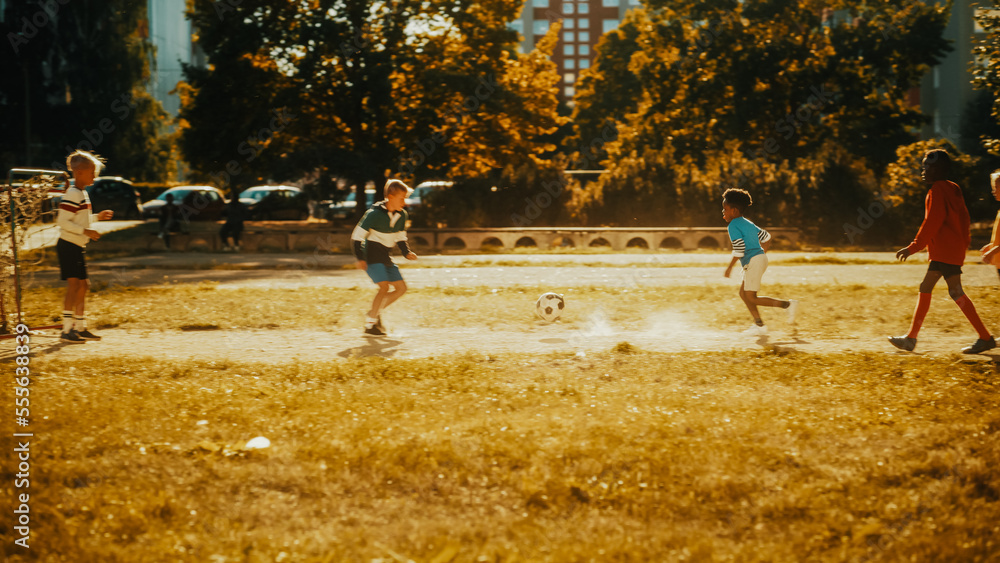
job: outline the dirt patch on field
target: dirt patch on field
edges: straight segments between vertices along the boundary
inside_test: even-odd
[[[147,331],[112,329],[102,331],[103,341],[83,344],[61,343],[55,330],[34,339],[31,353],[37,357],[56,355],[62,359],[133,356],[184,360],[265,362],[270,363],[332,361],[358,356],[379,356],[389,358],[420,358],[468,353],[484,355],[534,353],[586,354],[614,349],[624,342],[641,350],[664,352],[767,350],[779,353],[795,352],[825,354],[866,352],[871,353],[908,354],[894,350],[882,337],[846,336],[835,338],[785,331],[775,331],[765,337],[746,336],[739,332],[727,332],[701,328],[664,314],[645,326],[626,329],[596,322],[584,329],[574,330],[553,324],[526,331],[484,331],[476,328],[432,329],[413,327],[402,324],[391,327],[389,336],[377,338],[366,337],[357,330],[291,330],[287,329],[167,331]],[[975,339],[925,330],[917,354],[963,356],[958,352]],[[977,359],[996,359],[984,354]]]

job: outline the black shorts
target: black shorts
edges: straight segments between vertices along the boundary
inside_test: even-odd
[[[943,277],[947,278],[962,274],[962,270],[961,266],[946,263],[938,261],[930,261],[928,271],[937,271],[941,273]]]
[[[86,266],[85,252],[85,248],[61,238],[59,238],[56,246],[62,280],[67,280],[71,278],[86,279],[88,278]]]

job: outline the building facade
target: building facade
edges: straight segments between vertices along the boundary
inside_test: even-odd
[[[180,106],[180,99],[176,92],[176,85],[183,80],[183,72],[182,63],[197,66],[205,66],[205,57],[194,42],[192,25],[186,14],[186,0],[149,0],[147,6],[150,40],[156,50],[151,83],[149,89],[154,98],[161,102],[165,110],[173,117],[177,116]]]
[[[581,71],[590,67],[595,55],[595,48],[601,35],[618,27],[628,10],[640,6],[639,0],[527,0],[519,20],[515,21],[511,26],[522,35],[521,49],[525,52],[531,51],[555,22],[562,21],[559,41],[552,58],[563,77],[561,94],[564,99],[571,100],[575,93],[575,83]]]

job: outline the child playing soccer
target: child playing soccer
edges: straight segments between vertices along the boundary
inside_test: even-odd
[[[767,329],[758,311],[758,306],[779,307],[787,310],[790,324],[794,324],[798,304],[798,300],[782,300],[766,297],[758,297],[762,276],[768,265],[767,257],[765,252],[770,246],[771,237],[768,232],[758,227],[744,217],[743,213],[752,203],[752,198],[746,190],[732,188],[725,191],[723,195],[723,218],[728,224],[728,232],[733,246],[732,259],[724,274],[728,279],[737,260],[743,265],[744,276],[740,288],[740,295],[754,319],[754,324],[743,333],[754,336],[762,336],[767,334]]]
[[[909,332],[903,336],[889,337],[890,343],[903,350],[912,351],[916,345],[916,339],[931,302],[931,293],[938,280],[944,277],[950,295],[977,331],[978,339],[974,344],[961,350],[967,354],[977,354],[996,347],[995,341],[980,319],[973,303],[964,292],[961,283],[961,267],[964,262],[966,251],[971,241],[970,218],[959,185],[947,180],[951,167],[951,158],[945,150],[935,149],[925,153],[922,163],[921,179],[930,187],[925,200],[925,218],[913,242],[895,253],[898,260],[904,261],[911,255],[927,246],[930,260],[930,265],[919,288],[919,296]]]
[[[56,245],[62,279],[67,281],[67,290],[64,301],[63,322],[61,341],[69,343],[82,343],[88,340],[102,339],[87,329],[85,315],[85,297],[90,285],[86,268],[85,249],[88,242],[98,240],[101,234],[90,228],[92,222],[111,219],[114,211],[104,210],[97,214],[95,219],[91,209],[91,203],[86,188],[91,185],[103,166],[101,159],[87,151],[76,151],[67,157],[67,165],[74,178],[74,187],[68,188],[61,199],[57,221],[61,233]]]
[[[386,336],[386,331],[381,321],[381,312],[404,294],[407,288],[397,267],[390,258],[390,250],[395,245],[408,260],[416,260],[418,256],[409,249],[405,229],[408,215],[404,209],[405,198],[413,191],[401,181],[392,178],[386,183],[384,191],[386,199],[375,204],[366,212],[351,235],[358,268],[365,271],[379,288],[366,315],[364,334],[371,336]]]
[[[983,255],[983,262],[995,267],[1000,277],[1000,212],[999,210],[993,225],[990,243],[981,248]],[[995,170],[991,175],[991,189],[993,197],[1000,202],[1000,170]]]

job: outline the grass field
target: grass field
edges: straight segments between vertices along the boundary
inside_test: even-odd
[[[598,310],[615,326],[655,325],[663,314],[675,323],[737,332],[750,320],[732,287],[552,287],[415,288],[391,313],[418,328],[482,327],[483,352],[417,358],[331,357],[329,361],[166,361],[147,350],[67,361],[57,351],[32,358],[31,553],[14,546],[9,514],[0,519],[4,561],[380,562],[645,561],[1000,561],[1000,393],[996,361],[945,354],[930,355],[756,351],[661,353],[643,350],[628,342],[588,355],[489,352],[490,331],[531,329],[534,298],[544,290],[562,291],[570,305],[562,324],[582,329]],[[295,330],[355,323],[372,295],[366,288],[232,289],[207,282],[149,287],[101,285],[87,298],[90,324],[101,329],[203,331],[205,346],[213,346],[213,331],[270,330],[294,340]],[[906,331],[916,298],[913,286],[770,285],[765,293],[803,299],[800,333],[819,337],[862,336],[878,339]],[[927,334],[975,335],[941,287],[925,323]],[[34,288],[26,298],[29,314],[50,319],[63,288]],[[1000,319],[1000,297],[993,288],[967,288],[988,326]],[[15,498],[15,465],[0,464],[0,487],[6,500]],[[777,331],[790,330],[781,311],[763,312]],[[257,435],[270,439],[271,448],[250,451],[243,447]],[[0,449],[11,453],[16,445],[10,432],[0,435]],[[14,402],[12,386],[6,385],[4,404]]]
[[[786,561],[995,561],[1000,549],[1000,421],[995,366],[990,363],[885,356],[817,356],[758,353],[655,355],[625,345],[590,357],[468,356],[405,361],[374,358],[313,364],[164,363],[152,358],[118,358],[71,365],[54,358],[33,364],[34,433],[32,558],[23,557],[5,540],[7,561]],[[240,449],[253,436],[266,436],[273,445],[262,452]],[[2,484],[9,499],[14,471],[5,463]],[[12,437],[3,435],[0,448],[12,451]]]

